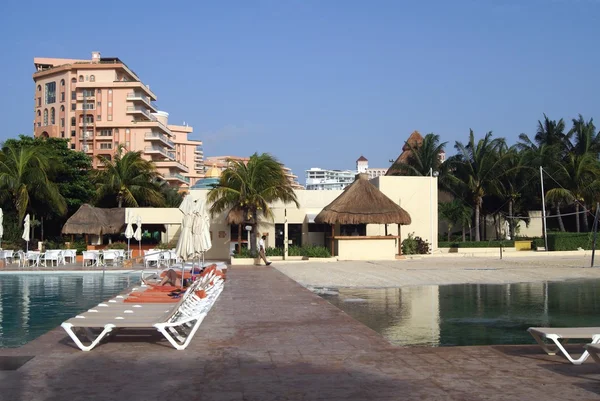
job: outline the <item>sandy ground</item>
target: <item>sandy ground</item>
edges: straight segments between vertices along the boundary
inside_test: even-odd
[[[352,261],[328,263],[301,263],[279,264],[275,262],[271,265],[305,287],[353,287],[372,288],[469,283],[494,284],[526,282],[558,281],[572,279],[600,279],[600,267],[590,268],[590,257],[577,255],[550,257],[505,257],[502,261],[497,257],[458,258],[454,257],[425,257],[421,259],[389,261]]]

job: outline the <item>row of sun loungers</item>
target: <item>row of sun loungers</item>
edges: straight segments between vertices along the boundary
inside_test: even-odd
[[[214,265],[206,268],[203,272],[186,290],[181,292],[179,298],[174,299],[169,294],[174,291],[176,287],[144,286],[132,289],[128,294],[118,296],[66,321],[61,325],[77,346],[83,351],[90,351],[113,332],[119,329],[143,329],[158,330],[176,350],[183,350],[188,346],[205,317],[212,307],[223,289],[224,283],[224,275]]]

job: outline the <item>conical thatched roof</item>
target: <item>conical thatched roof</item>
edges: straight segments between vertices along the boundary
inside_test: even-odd
[[[372,184],[368,180],[367,174],[358,174],[354,182],[344,190],[344,192],[328,205],[316,216],[315,222],[320,223],[333,224],[337,223],[344,224],[396,224],[407,225],[411,223],[411,218],[409,214]]]
[[[409,137],[403,146],[402,152],[398,157],[392,166],[390,167],[386,173],[387,176],[394,175],[404,175],[405,173],[402,168],[397,166],[397,164],[402,163],[407,163],[412,153],[411,146],[413,148],[417,148],[422,145],[423,141],[423,137],[418,131],[414,131]]]
[[[80,207],[78,211],[69,218],[63,227],[62,234],[91,234],[95,235],[114,234],[118,234],[122,232],[125,225],[125,208],[97,208],[85,203]]]

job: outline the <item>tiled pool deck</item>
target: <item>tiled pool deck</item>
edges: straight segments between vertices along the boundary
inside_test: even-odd
[[[156,335],[146,339],[117,337],[86,354],[76,349],[61,329],[56,329],[19,349],[0,350],[0,356],[30,355],[35,357],[15,371],[0,371],[0,400],[260,400],[572,400],[600,400],[600,365],[589,362],[577,367],[567,363],[562,358],[545,356],[536,346],[425,348],[404,348],[392,346],[379,335],[276,270],[264,267],[235,267],[230,269],[225,289],[187,351],[176,351]]]

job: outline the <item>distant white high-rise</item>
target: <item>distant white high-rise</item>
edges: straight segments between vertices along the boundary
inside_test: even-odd
[[[369,168],[367,159],[361,155],[356,162],[356,170],[330,170],[318,168],[312,168],[306,171],[306,190],[342,190],[352,183],[357,173],[367,173],[370,179],[385,175],[387,168]]]

